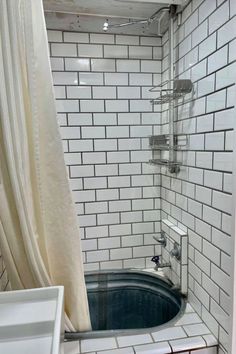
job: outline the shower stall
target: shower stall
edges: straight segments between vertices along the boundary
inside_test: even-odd
[[[143,342],[153,346],[166,338],[171,348],[172,352],[189,351],[219,345],[219,353],[230,353],[230,320],[233,278],[232,273],[232,197],[233,143],[236,57],[235,40],[236,12],[234,0],[164,1],[119,0],[104,1],[76,1],[70,2],[45,0],[44,2],[56,102],[65,158],[76,207],[84,257],[84,264],[90,286],[96,289],[102,284],[109,288],[109,282],[103,281],[91,284],[89,280],[99,274],[109,278],[123,276],[123,270],[135,269],[138,273],[143,269],[153,269],[153,257],[171,266],[161,269],[161,274],[188,299],[182,323],[180,319],[170,323],[172,339],[165,337],[167,329],[163,328],[142,332]],[[135,342],[128,336],[130,343],[118,335],[118,346],[135,348]],[[187,338],[193,335],[200,339],[196,347],[187,346]],[[115,339],[106,333],[108,350],[116,349]],[[84,353],[89,340],[88,332],[81,341]],[[90,307],[96,309],[95,299],[90,297]],[[102,291],[101,301],[110,296]],[[186,346],[178,347],[177,342],[183,340]]]

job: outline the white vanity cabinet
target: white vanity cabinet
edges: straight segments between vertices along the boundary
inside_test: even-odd
[[[54,287],[4,292],[0,293],[0,353],[5,354],[63,354],[63,346],[61,343],[64,337],[64,288],[60,286]]]

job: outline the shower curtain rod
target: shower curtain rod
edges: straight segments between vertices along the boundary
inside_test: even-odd
[[[170,10],[170,7],[161,7],[163,8],[159,9],[152,15],[148,18],[139,20],[131,21],[125,23],[109,25],[108,20],[108,18],[106,21],[103,26],[103,29],[105,33],[109,28],[116,28],[128,26],[138,24],[150,24],[157,19],[158,14],[164,11]]]

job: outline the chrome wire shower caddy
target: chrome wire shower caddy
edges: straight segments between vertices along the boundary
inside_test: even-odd
[[[168,80],[159,85],[154,87],[149,90],[151,92],[155,92],[159,93],[158,97],[149,101],[154,105],[168,103],[169,103],[177,99],[184,98],[185,95],[191,93],[193,88],[193,85],[191,80],[187,79],[174,79],[172,80]]]

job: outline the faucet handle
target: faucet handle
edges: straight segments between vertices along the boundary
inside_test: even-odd
[[[155,266],[159,265],[160,261],[160,257],[158,256],[153,256],[151,260],[153,262],[157,265]]]
[[[178,260],[182,259],[181,258],[181,249],[180,245],[177,244],[179,243],[175,242],[174,245],[174,247],[170,252],[171,257],[174,257]]]
[[[161,235],[162,236],[158,237],[154,235],[153,238],[156,242],[157,240],[157,243],[164,247],[165,249],[167,242],[166,236],[164,231],[161,231]]]

